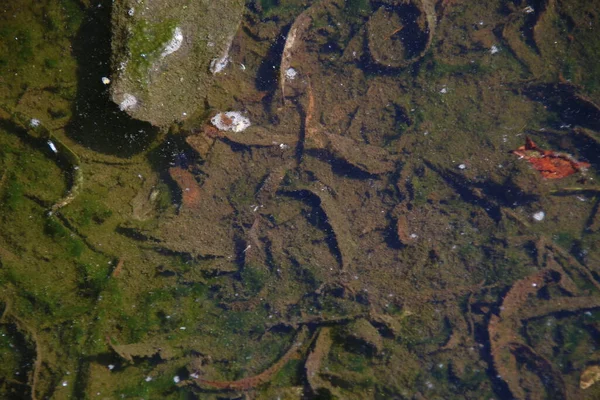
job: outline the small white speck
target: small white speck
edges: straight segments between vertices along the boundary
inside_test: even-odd
[[[108,77],[102,77],[101,80],[104,85],[106,85],[110,84],[111,81],[110,80]]]
[[[533,219],[537,221],[541,221],[544,220],[545,216],[545,212],[543,211],[539,211],[533,214]]]
[[[408,236],[412,239],[414,239],[418,238],[418,235],[414,233],[413,233]]]
[[[448,91],[446,87],[443,87],[440,91],[441,94],[446,94]]]
[[[145,382],[148,382],[152,381],[152,377],[150,376],[148,376],[145,378]]]
[[[63,387],[65,387],[69,384],[68,383],[67,381],[63,381],[62,384]]]
[[[180,381],[180,377],[178,376],[174,376],[173,380],[175,383],[179,383]]]
[[[459,164],[458,167],[458,169],[463,170],[465,170],[467,168],[466,164]]]
[[[182,330],[186,330],[186,328],[187,327],[183,326],[178,329]]]
[[[32,127],[36,127],[40,125],[40,121],[39,120],[34,118],[30,120],[30,126]]]
[[[532,287],[536,287],[539,285],[536,283],[532,283]]]
[[[108,369],[112,371],[115,367],[115,365],[111,364],[109,364],[108,367]]]
[[[523,12],[530,14],[528,13],[533,13],[535,11],[533,7],[529,6],[528,6],[522,10],[525,11]]]
[[[195,373],[191,373],[190,376],[191,378],[195,379],[199,378],[199,374]]]
[[[47,142],[52,152],[54,152],[56,155],[58,152],[58,151],[54,143],[50,140],[47,141]]]
[[[499,52],[501,50],[495,45],[494,45],[490,48],[490,52],[491,54],[495,54]]]
[[[130,8],[128,11],[128,15],[131,16],[133,16],[135,12],[134,8]]]

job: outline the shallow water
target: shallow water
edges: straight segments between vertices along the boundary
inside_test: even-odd
[[[600,222],[597,178],[600,131],[599,17],[593,3],[581,1],[513,2],[417,1],[399,5],[392,1],[249,1],[230,52],[231,62],[187,120],[162,129],[131,118],[112,103],[102,77],[110,77],[110,1],[67,0],[40,2],[26,0],[0,5],[0,361],[0,398],[372,399],[599,399],[600,386],[579,387],[600,362]],[[245,132],[218,132],[209,121],[219,111],[242,110],[253,124]],[[300,33],[291,57],[284,56],[286,37],[297,28]],[[280,69],[296,71],[294,79],[280,77]],[[528,136],[537,145],[513,152],[525,145]]]

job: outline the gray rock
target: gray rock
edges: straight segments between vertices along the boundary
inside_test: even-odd
[[[212,83],[213,74],[221,71],[227,59],[229,48],[239,26],[244,6],[244,0],[222,0],[217,2],[206,0],[121,0],[113,2],[112,19],[112,68],[111,99],[132,117],[163,127],[184,119],[203,106],[205,94]]]

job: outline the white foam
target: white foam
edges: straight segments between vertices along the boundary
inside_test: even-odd
[[[250,120],[239,112],[233,111],[228,111],[230,112],[220,113],[216,115],[211,119],[211,123],[220,130],[225,131],[241,132],[248,128],[251,124]]]
[[[219,59],[213,59],[210,64],[210,71],[214,74],[216,74],[224,70],[227,65],[228,65],[229,61],[229,56],[227,55]]]
[[[123,111],[128,110],[136,106],[137,104],[137,98],[129,93],[125,93],[123,97],[123,99],[119,105],[120,110]]]
[[[166,46],[161,54],[161,57],[164,57],[173,53],[177,51],[181,46],[183,42],[183,34],[180,28],[176,27],[174,31],[172,39],[169,42]]]

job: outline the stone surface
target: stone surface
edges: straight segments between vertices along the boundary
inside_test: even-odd
[[[126,0],[113,3],[112,18],[112,69],[111,98],[121,109],[136,119],[147,121],[157,126],[167,126],[174,122],[184,120],[198,108],[203,107],[205,95],[212,82],[211,62],[226,59],[231,43],[239,25],[244,5],[243,0],[225,0],[220,2],[175,0]]]

